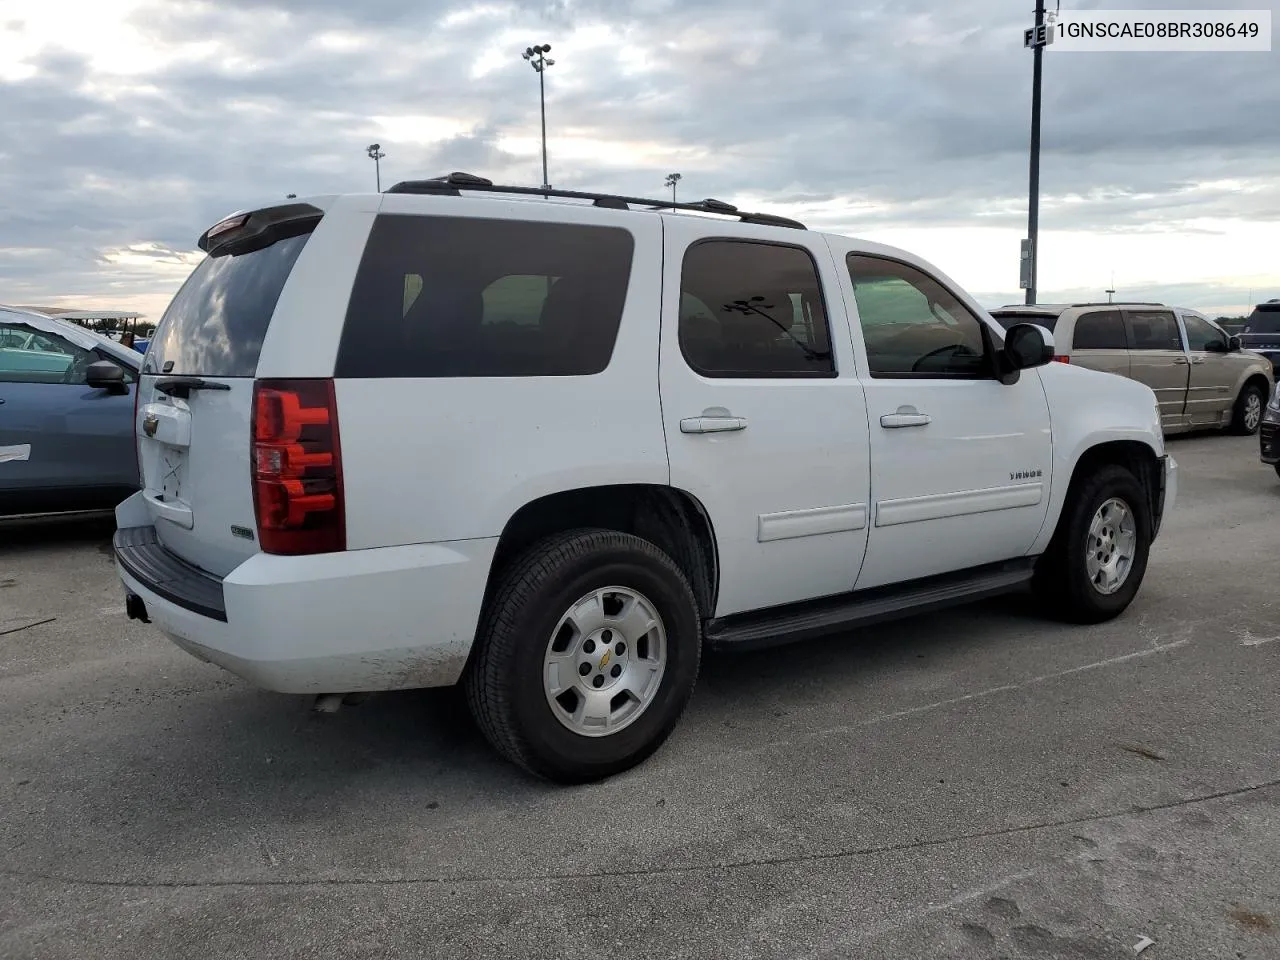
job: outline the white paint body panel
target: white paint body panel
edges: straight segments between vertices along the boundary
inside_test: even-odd
[[[1048,508],[1041,484],[1050,472],[1052,444],[1048,407],[1037,370],[1027,370],[1013,386],[993,380],[962,380],[924,377],[864,379],[870,436],[872,524],[865,562],[857,582],[857,589],[876,587],[1026,555],[1042,526]],[[1004,333],[962,289],[925,260],[879,245],[829,238],[833,257],[840,266],[841,290],[850,316],[849,328],[861,368],[868,369],[854,290],[844,261],[849,253],[877,255],[905,262],[927,272],[959,297],[991,330],[997,343]],[[902,407],[930,417],[926,425],[898,428],[881,426],[881,417],[899,412]],[[1041,471],[1031,483],[1017,475]]]
[[[377,212],[576,222],[624,227],[636,240],[633,270],[614,354],[603,373],[586,377],[340,380],[335,383],[342,451],[348,551],[296,558],[261,554],[254,541],[232,538],[231,525],[255,527],[248,460],[252,379],[232,380],[230,392],[198,392],[187,402],[144,392],[138,415],[159,414],[158,438],[142,444],[146,478],[162,481],[161,443],[191,450],[183,481],[194,484],[189,529],[142,491],[116,509],[121,528],[154,523],[171,552],[223,578],[227,622],[200,616],[161,598],[122,571],[125,587],[142,597],[155,624],[184,648],[271,690],[314,693],[440,685],[456,682],[472,644],[499,535],[520,507],[549,494],[615,484],[667,484],[691,494],[709,515],[716,539],[717,617],[842,593],[1044,551],[1060,513],[1072,469],[1091,445],[1132,439],[1165,453],[1153,393],[1140,383],[1057,363],[1024,373],[1018,382],[870,378],[844,255],[850,251],[886,255],[921,267],[954,290],[1001,339],[1003,332],[976,303],[930,265],[899,250],[806,232],[693,216],[630,212],[543,201],[389,195],[325,199],[326,213],[284,288],[259,359],[258,378],[332,377],[354,277]],[[694,374],[681,355],[678,334],[681,265],[687,245],[703,237],[764,240],[806,247],[815,260],[823,286],[838,376],[827,379],[718,379]],[[714,408],[746,420],[745,430],[683,434],[679,423]],[[879,417],[910,405],[932,417],[927,426],[885,430]],[[1166,462],[1166,510],[1176,497],[1176,464]]]
[[[865,511],[870,483],[865,405],[840,305],[834,265],[821,235],[741,225],[727,232],[721,222],[692,217],[666,217],[661,359],[662,407],[673,486],[689,491],[705,508],[716,533],[721,579],[716,614],[723,616],[852,590],[866,546],[866,523],[856,523],[859,510]],[[833,378],[775,379],[706,378],[691,370],[681,352],[678,336],[682,260],[690,243],[709,237],[766,239],[805,247],[813,257],[825,290],[838,376]],[[679,421],[718,407],[748,422],[744,430],[726,433],[682,434]]]
[[[508,520],[521,506],[548,494],[585,487],[630,483],[668,484],[669,477],[657,381],[661,276],[661,219],[581,206],[510,202],[502,204],[507,218],[607,224],[631,231],[635,245],[633,269],[619,332],[610,363],[600,374],[579,377],[453,378],[340,380],[335,384],[341,428],[349,549],[498,536]],[[493,201],[388,195],[385,211],[493,215]]]
[[[1148,446],[1156,456],[1165,456],[1165,446],[1156,396],[1150,388],[1137,381],[1068,364],[1051,363],[1038,370],[1050,411],[1054,441],[1052,469],[1046,521],[1029,552],[1033,554],[1041,553],[1047,548],[1062,510],[1071,476],[1080,458],[1092,447],[1112,441],[1134,441]],[[1166,492],[1165,514],[1170,510],[1176,489]]]
[[[424,544],[295,557],[254,554],[223,579],[226,623],[191,612],[161,597],[118,567],[125,587],[142,598],[153,623],[184,649],[265,688],[291,694],[385,690],[448,685],[456,682],[465,664],[475,632],[496,538],[445,544]],[[122,527],[146,523],[146,509],[137,493],[117,508],[117,524]]]

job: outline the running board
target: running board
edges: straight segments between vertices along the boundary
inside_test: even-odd
[[[709,620],[704,626],[704,638],[712,649],[754,649],[790,643],[899,618],[923,613],[1015,591],[1030,581],[1037,558],[1030,557],[842,595]]]

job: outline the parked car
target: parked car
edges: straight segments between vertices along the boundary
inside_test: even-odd
[[[1278,476],[1280,476],[1280,384],[1273,391],[1263,415],[1263,420],[1259,432],[1261,462],[1273,465]]]
[[[396,185],[383,195],[316,198],[241,213],[212,226],[198,242],[206,254],[162,318],[143,365],[138,425],[144,489],[118,507],[114,550],[130,616],[154,622],[182,648],[271,690],[328,695],[463,683],[478,724],[499,752],[534,773],[563,782],[599,779],[640,762],[665,740],[691,696],[703,645],[739,649],[781,643],[1031,586],[1048,613],[1091,623],[1121,614],[1140,588],[1151,543],[1176,493],[1176,463],[1165,451],[1155,395],[1143,384],[1051,361],[1053,339],[1031,324],[1001,330],[971,298],[927,262],[895,248],[806,231],[799,223],[718,203],[665,204],[608,195],[506,187],[458,174]]]
[[[1153,303],[1079,303],[1066,305],[1006,306],[991,313],[1005,328],[1020,322],[1037,323],[1053,331],[1058,361],[1133,378],[1151,387],[1159,398],[1163,430],[1168,433],[1220,427],[1245,435],[1256,433],[1275,378],[1269,361],[1253,352],[1242,350],[1240,338],[1232,337],[1200,312]]]
[[[135,386],[142,357],[134,351],[69,322],[28,311],[0,307],[0,516],[55,511],[110,509],[139,488],[133,418]]]
[[[1274,299],[1256,305],[1244,324],[1239,335],[1242,346],[1265,357],[1272,365],[1275,374],[1280,377],[1280,299]]]

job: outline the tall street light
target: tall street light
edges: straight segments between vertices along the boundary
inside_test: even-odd
[[[678,182],[682,179],[682,175],[678,172],[669,174],[664,182],[664,185],[670,187],[672,195],[672,204],[676,203],[676,194]]]
[[[375,168],[377,192],[381,193],[380,180],[380,160],[386,156],[379,143],[372,143],[367,148],[367,154],[375,163]]]
[[[1042,60],[1045,46],[1053,40],[1052,25],[1045,26],[1045,0],[1036,0],[1034,27],[1024,31],[1024,46],[1033,49],[1032,106],[1029,181],[1028,237],[1022,243],[1020,285],[1026,289],[1025,304],[1034,304],[1037,298],[1039,174],[1041,123]]]
[[[547,190],[551,189],[549,182],[547,156],[546,112],[545,107],[545,69],[555,64],[554,60],[545,58],[551,48],[549,44],[542,44],[526,48],[522,56],[532,67],[539,76],[542,138],[542,187]]]

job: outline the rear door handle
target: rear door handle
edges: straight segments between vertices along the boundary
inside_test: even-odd
[[[681,432],[687,434],[701,434],[740,431],[746,429],[747,423],[746,418],[729,416],[702,416],[681,419],[680,424]]]
[[[1192,358],[1191,363],[1194,365],[1198,365],[1202,364],[1206,362],[1205,358],[1201,357]]]
[[[928,425],[931,421],[930,415],[920,413],[914,406],[900,406],[895,413],[882,415],[880,421],[882,428],[893,429],[922,426]]]
[[[1186,357],[1175,357],[1172,362],[1176,365],[1187,365],[1189,361]]]

